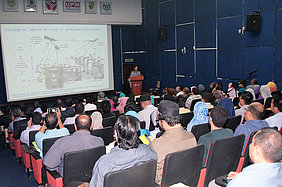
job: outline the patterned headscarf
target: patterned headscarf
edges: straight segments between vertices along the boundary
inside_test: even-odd
[[[120,111],[119,112],[120,114],[124,114],[124,108],[126,105],[126,103],[128,99],[127,97],[121,97],[119,103],[119,104],[116,109]]]
[[[277,87],[275,83],[274,82],[270,82],[266,85],[270,88],[271,94],[273,91],[277,91]]]
[[[191,131],[193,126],[196,125],[201,124],[208,123],[209,118],[208,117],[208,110],[207,106],[204,102],[200,101],[201,102],[197,102],[194,107],[194,115],[192,119],[187,126],[187,131]]]

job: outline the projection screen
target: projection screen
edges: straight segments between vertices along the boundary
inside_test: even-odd
[[[54,24],[1,24],[1,38],[3,62],[7,97],[7,101],[15,101],[74,94],[85,93],[100,91],[113,90],[114,88],[112,51],[112,38],[110,25]]]

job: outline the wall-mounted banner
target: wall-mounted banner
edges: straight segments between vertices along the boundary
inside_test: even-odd
[[[58,1],[56,0],[43,0],[43,13],[46,14],[58,14]]]
[[[38,4],[37,0],[24,0],[24,10],[27,12],[37,12],[38,10]]]
[[[64,1],[63,2],[63,8],[64,12],[81,12],[81,4],[80,0],[66,0]]]
[[[112,2],[100,2],[100,14],[102,14],[111,15],[112,13]]]
[[[86,0],[85,3],[85,13],[88,14],[97,14],[97,1],[90,0]]]
[[[3,10],[7,12],[18,12],[18,7],[19,9],[18,4],[18,0],[3,0],[4,6],[3,5]]]

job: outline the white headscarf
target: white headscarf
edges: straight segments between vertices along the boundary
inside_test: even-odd
[[[265,100],[269,97],[271,97],[271,92],[270,88],[266,85],[262,85],[260,89],[260,93],[261,95],[264,99]]]
[[[101,113],[99,112],[93,112],[91,115],[92,122],[93,124],[93,128],[92,130],[100,129],[103,128],[102,123],[103,119]]]

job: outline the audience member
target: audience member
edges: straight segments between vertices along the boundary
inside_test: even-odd
[[[190,95],[189,88],[188,87],[184,87],[183,90],[184,95],[187,99]]]
[[[141,143],[139,139],[140,131],[140,123],[137,118],[133,117],[129,115],[125,116],[120,116],[115,125],[116,128],[115,133],[115,138],[117,142],[118,146],[112,148],[109,154],[104,155],[96,162],[92,173],[92,177],[90,182],[89,187],[103,187],[104,179],[105,175],[109,172],[116,171],[123,169],[129,168],[134,166],[145,162],[152,159],[157,160],[157,156],[152,147]]]
[[[71,97],[67,97],[64,99],[64,103],[66,104],[66,110],[62,111],[62,115],[72,113],[74,113],[73,102],[72,98]]]
[[[240,80],[239,83],[239,93],[243,93],[241,92],[245,91],[247,82],[245,81],[247,80]]]
[[[65,128],[61,121],[61,114],[59,109],[56,113],[52,112],[48,113],[45,117],[45,118],[44,122],[39,130],[39,131],[35,136],[35,141],[37,145],[40,149],[40,156],[43,157],[42,148],[43,150],[43,140],[47,138],[52,138],[64,136],[69,135],[69,132],[67,128]],[[59,129],[55,128],[59,125]]]
[[[196,125],[207,123],[208,123],[208,110],[207,106],[204,102],[200,101],[196,103],[194,107],[194,115],[192,119],[187,125],[187,131],[191,132],[193,126]]]
[[[112,112],[113,111],[117,111],[116,107],[115,109],[115,104],[113,100],[112,99],[108,99],[109,103],[110,101],[111,107],[110,111]]]
[[[20,117],[21,111],[22,110],[18,107],[14,107],[16,108],[13,108],[11,114],[11,118],[12,122],[9,123],[8,130],[12,130],[13,132],[13,123],[16,121],[20,121],[25,119],[27,118]]]
[[[221,106],[225,108],[228,112],[228,117],[234,117],[235,115],[234,105],[231,99],[226,97],[220,100],[222,101],[219,102],[219,106]]]
[[[97,106],[93,103],[95,102],[94,97],[90,96],[86,98],[86,105],[84,106],[85,110],[86,111],[90,111],[98,109],[97,108]]]
[[[146,125],[146,129],[149,129],[150,125],[151,118],[150,117],[153,112],[155,115],[153,119],[151,120],[155,121],[156,119],[156,114],[157,108],[152,105],[152,101],[150,97],[150,95],[141,95],[140,97],[140,101],[142,109],[139,113],[138,111],[138,115],[141,121],[145,121]]]
[[[214,103],[215,106],[217,106],[224,97],[223,94],[224,93],[220,90],[215,90],[217,91],[213,92],[215,100]]]
[[[91,116],[90,115],[93,125],[93,129],[89,129],[91,130],[95,130],[103,128],[102,121],[103,123],[103,118],[101,113],[97,111],[96,111],[92,113]]]
[[[282,138],[281,134],[273,129],[269,128],[265,128],[257,132],[253,138],[249,148],[249,154],[250,158],[254,164],[244,168],[241,173],[230,172],[227,179],[233,179],[228,183],[227,187],[248,186],[282,186],[282,165],[281,161],[282,157]]]
[[[113,96],[112,99],[114,103],[114,108],[115,110],[118,105],[118,97],[117,96]]]
[[[184,130],[180,123],[179,106],[175,103],[171,101],[164,101],[160,102],[158,109],[158,118],[160,127],[165,131],[162,136],[153,140],[151,144],[153,148],[156,152],[158,156],[157,168],[156,175],[156,183],[160,185],[161,181],[165,157],[167,154],[188,149],[197,145],[196,140],[193,134]]]
[[[227,94],[228,94],[230,99],[232,99],[232,102],[234,98],[238,97],[238,92],[237,94],[236,85],[237,87],[236,83],[232,82],[233,83],[229,83],[228,86]]]
[[[129,104],[128,102],[124,108],[124,111],[125,113],[129,111],[133,111],[137,112],[137,108],[135,103],[133,102],[129,102]]]
[[[274,114],[274,116],[270,117],[265,120],[269,125],[271,127],[277,127],[279,131],[280,130],[282,126],[282,94],[281,92],[278,94],[273,95],[273,97],[271,103],[271,110]]]
[[[35,108],[34,112],[39,112],[41,115],[43,113],[40,107],[40,103],[38,101],[34,101],[33,104],[34,108]]]
[[[277,87],[275,83],[274,82],[270,82],[266,85],[270,88],[272,94],[273,91],[277,91]]]
[[[244,146],[245,147],[247,140],[249,136],[252,132],[257,131],[265,127],[269,127],[268,123],[266,121],[262,120],[262,118],[264,114],[264,107],[261,103],[257,102],[254,102],[249,105],[245,113],[245,120],[246,120],[244,124],[240,124],[236,129],[234,133],[234,136],[241,135],[239,134],[243,134],[245,135]],[[243,149],[244,151],[244,148]]]
[[[206,104],[208,109],[212,109],[214,107],[211,103],[211,96],[212,98],[211,93],[205,92],[203,92],[201,93],[202,99],[200,100]]]
[[[64,124],[65,125],[69,124],[73,124],[75,123],[75,119],[78,118],[76,117],[84,113],[84,105],[82,103],[79,103],[75,104],[74,110],[75,114],[73,117],[69,117],[65,119]]]
[[[47,113],[48,106],[46,104],[42,104],[41,108],[42,112],[42,117],[45,117]]]
[[[251,83],[252,86],[257,85],[258,85],[258,80],[256,79],[252,79],[250,83]]]
[[[211,126],[211,132],[208,133],[201,136],[200,137],[198,141],[198,144],[203,144],[205,147],[204,155],[203,160],[203,166],[205,165],[206,159],[208,152],[210,144],[211,143],[216,140],[233,136],[233,131],[230,129],[228,129],[222,128],[225,123],[226,123],[228,116],[228,111],[224,108],[220,106],[215,106],[211,111],[209,118],[209,122]]]
[[[242,124],[245,114],[245,113],[248,107],[252,102],[253,98],[253,95],[249,92],[246,91],[242,92],[242,93],[239,98],[239,106],[242,108],[235,110],[235,116],[239,116],[240,114],[242,117],[241,122]]]
[[[193,100],[201,99],[202,98],[200,94],[200,92],[198,88],[193,88],[192,91],[192,95],[189,96],[186,101],[185,106],[187,108],[190,110],[191,110],[191,105]]]
[[[116,109],[120,111],[119,112],[120,114],[124,114],[124,108],[127,102],[128,98],[126,97],[121,97],[119,101],[119,104]]]
[[[245,91],[250,92],[252,94],[253,98],[253,100],[256,100],[256,96],[252,85],[249,85],[246,89]]]
[[[182,86],[177,86],[175,90],[176,90],[177,94],[176,92],[176,97],[181,96],[179,95],[184,95],[183,88],[185,88],[181,85]]]
[[[102,92],[98,92],[98,102],[100,102],[104,100],[107,100],[109,98],[105,97],[105,93],[101,91]]]
[[[257,99],[264,99],[265,102],[267,98],[270,97],[271,97],[271,92],[270,88],[266,85],[262,85],[260,88],[260,97]]]
[[[198,87],[198,88],[200,92],[201,93],[205,91],[205,88],[203,84],[199,84]]]
[[[90,117],[86,115],[81,115],[76,118],[75,122],[75,126],[76,132],[69,136],[64,137],[56,141],[49,150],[46,154],[43,159],[43,163],[46,167],[47,169],[52,170],[50,171],[56,170],[60,173],[61,177],[63,174],[64,154],[68,152],[81,150],[93,148],[101,146],[104,146],[104,142],[102,138],[91,135],[89,131],[92,129],[92,122]]]
[[[109,118],[113,116],[116,116],[115,113],[111,112],[111,105],[109,100],[105,100],[101,102],[101,106],[100,106],[102,113],[102,117],[105,118]]]
[[[214,90],[217,85],[217,83],[216,82],[212,82],[210,85],[209,89],[208,90],[209,93],[213,93]]]

